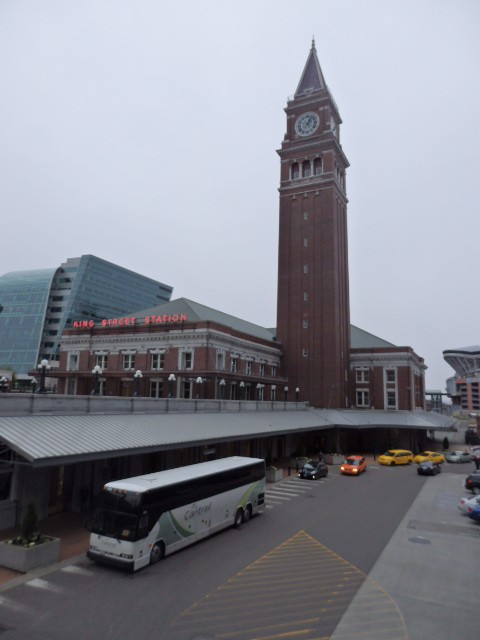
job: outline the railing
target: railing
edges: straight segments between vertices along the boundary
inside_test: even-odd
[[[207,413],[227,412],[278,411],[306,410],[309,404],[305,402],[288,402],[280,401],[200,399],[158,398],[132,397],[84,396],[74,396],[50,394],[33,394],[1,393],[0,398],[0,416],[41,415],[129,414],[127,413],[142,414],[188,413],[198,412]]]

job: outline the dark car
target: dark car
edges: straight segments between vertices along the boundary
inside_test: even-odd
[[[480,472],[477,471],[476,473],[473,473],[468,476],[467,477],[464,484],[465,488],[473,492],[473,494],[478,495],[480,494]]]
[[[442,471],[440,464],[430,461],[425,461],[418,464],[417,473],[420,475],[436,475]]]
[[[298,477],[305,479],[316,479],[328,476],[328,466],[323,462],[314,463],[316,462],[310,462],[305,464],[303,468],[299,470]]]

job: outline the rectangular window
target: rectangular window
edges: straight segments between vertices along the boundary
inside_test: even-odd
[[[304,274],[307,274],[309,270],[308,264],[304,264],[303,267]]]
[[[67,381],[66,395],[76,395],[77,384],[77,380],[73,378],[68,378]]]
[[[260,364],[259,367],[259,376],[265,377],[265,366],[264,364]]]
[[[193,353],[189,351],[187,351],[182,353],[181,366],[182,369],[191,370],[193,367]]]
[[[388,390],[386,393],[386,399],[387,409],[396,409],[396,393],[397,392]]]
[[[303,243],[305,248],[306,247],[308,246],[308,238],[305,237]]]
[[[252,361],[250,360],[246,360],[245,363],[245,372],[247,375],[251,375],[252,373]]]
[[[123,354],[122,357],[122,365],[124,370],[130,370],[135,368],[135,354]]]
[[[223,352],[217,352],[217,364],[216,366],[217,370],[224,370],[225,366],[225,353]]]
[[[303,357],[308,357],[308,351],[307,349],[303,349]]]
[[[305,302],[308,301],[308,292],[304,291],[303,295],[303,299]]]
[[[308,220],[308,212],[304,211],[303,216],[304,220]]]
[[[272,377],[276,377],[277,375],[277,367],[274,365],[272,365],[271,368],[271,375]]]
[[[164,370],[165,354],[163,353],[154,353],[152,354],[151,355],[151,369],[154,370]],[[159,397],[157,396],[151,396],[154,397]]]
[[[234,373],[238,372],[238,357],[231,357],[230,370],[233,374]]]
[[[368,383],[369,381],[369,370],[367,369],[363,369],[357,368],[356,371],[356,382],[359,383]]]
[[[368,390],[357,390],[356,393],[356,401],[357,407],[368,407],[369,405],[369,394]]]
[[[389,383],[395,383],[396,381],[396,370],[394,369],[387,369],[385,370],[386,382]]]
[[[150,397],[155,398],[159,398],[163,397],[163,381],[156,380],[152,380],[150,383]]]
[[[72,371],[77,371],[78,369],[78,361],[79,357],[78,354],[69,354],[68,359],[68,363],[67,370]]]
[[[107,368],[108,360],[108,356],[105,354],[97,354],[95,358],[95,365],[98,365],[102,370],[106,370]]]

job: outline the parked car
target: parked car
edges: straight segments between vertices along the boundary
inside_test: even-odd
[[[443,454],[438,452],[430,451],[424,451],[414,456],[414,462],[419,463],[429,461],[441,464],[441,463],[445,462],[445,458]]]
[[[445,458],[448,462],[453,463],[465,463],[473,461],[471,455],[468,451],[452,451],[454,452],[449,452],[445,454]]]
[[[442,471],[441,467],[439,463],[427,460],[418,464],[417,471],[418,475],[436,475]]]
[[[480,473],[476,472],[468,475],[464,483],[465,489],[472,491],[476,495],[480,495]]]
[[[470,498],[468,497],[462,497],[459,502],[458,507],[463,513],[467,514],[469,509],[469,508],[473,508],[480,504],[480,495],[476,495]]]
[[[366,471],[367,466],[366,461],[364,457],[359,455],[353,455],[346,457],[340,467],[341,473],[345,475],[360,475],[361,473]]]
[[[477,505],[473,507],[469,507],[467,515],[472,519],[476,521],[480,522],[480,505]]]
[[[410,450],[392,449],[387,451],[378,457],[378,462],[383,465],[395,466],[396,465],[411,464],[413,460],[413,454]]]
[[[303,466],[303,468],[299,470],[298,476],[303,479],[310,479],[314,480],[320,478],[328,476],[328,466],[323,462],[309,462]]]

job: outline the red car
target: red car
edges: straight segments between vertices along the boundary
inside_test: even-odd
[[[364,457],[359,455],[351,455],[346,457],[340,467],[341,473],[345,475],[358,475],[361,473],[366,471],[367,466],[366,461]]]

